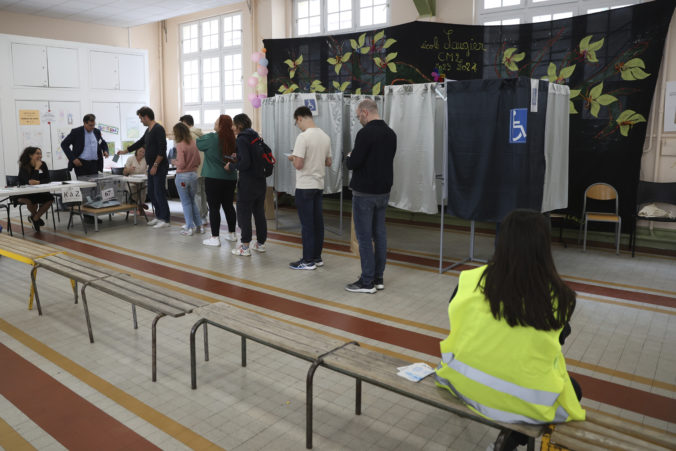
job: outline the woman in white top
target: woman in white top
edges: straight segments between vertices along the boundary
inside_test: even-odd
[[[135,174],[146,174],[148,170],[147,164],[145,160],[145,148],[140,148],[134,154],[127,158],[123,171],[123,175],[127,176]],[[145,201],[147,193],[147,188],[145,184],[137,193],[133,193],[139,195],[137,202],[139,206],[139,214],[143,214],[142,209],[149,209]]]

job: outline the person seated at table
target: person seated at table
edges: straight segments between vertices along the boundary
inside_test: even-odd
[[[19,170],[18,177],[20,185],[36,185],[50,183],[51,181],[48,168],[46,164],[42,159],[42,152],[40,148],[28,146],[24,149],[19,160]],[[25,204],[30,213],[27,220],[31,222],[35,231],[40,232],[40,227],[45,224],[41,217],[48,210],[52,204],[54,199],[51,193],[48,192],[29,194],[23,194],[17,197],[18,202]]]
[[[541,213],[530,210],[514,210],[502,223],[494,255],[487,265],[462,272],[455,292],[448,307],[451,334],[440,343],[442,360],[436,370],[436,385],[448,390],[479,415],[504,423],[550,424],[585,419],[585,413],[580,404],[581,388],[568,374],[561,347],[570,330],[569,322],[576,304],[576,293],[564,283],[556,270],[551,252],[549,224]],[[529,438],[523,434],[505,429],[500,434],[494,446],[496,450],[515,449],[517,445],[526,444]]]
[[[123,170],[123,175],[128,176],[136,174],[146,174],[148,169],[145,159],[145,148],[141,147],[135,153],[126,160]],[[138,195],[139,198],[133,201],[139,205],[139,214],[143,214],[143,210],[148,209],[148,205],[145,203],[147,192],[147,188],[145,184],[136,186],[142,186],[134,195],[134,196]]]

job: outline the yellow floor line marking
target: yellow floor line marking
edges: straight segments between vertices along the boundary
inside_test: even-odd
[[[607,368],[601,366],[567,358],[566,361],[573,365],[603,374],[614,376],[631,381],[637,382],[671,391],[676,392],[676,384],[672,384],[647,378],[629,373]],[[289,320],[283,319],[273,315],[251,308],[227,301],[223,301],[238,308],[252,312],[315,332],[329,337],[347,342],[353,340],[349,338]],[[205,295],[135,273],[131,276],[162,287],[171,289],[179,292],[212,303],[219,302],[221,300]],[[372,350],[413,363],[420,361],[420,359],[404,354],[368,344],[360,344],[365,348]],[[93,264],[97,264],[114,270],[116,266],[105,264],[88,258],[78,257]],[[434,368],[438,362],[425,362]]]
[[[630,373],[603,367],[593,364],[587,363],[577,360],[566,358],[566,362],[571,365],[607,375],[614,376],[631,381],[647,385],[656,387],[674,392],[676,392],[676,384],[669,383],[655,380],[646,377],[635,375]]]
[[[37,450],[31,444],[6,422],[0,417],[0,447],[6,450],[27,451]]]
[[[83,367],[31,336],[0,318],[0,329],[4,332],[35,352],[117,403],[128,410],[184,444],[195,449],[214,450],[219,450],[223,449],[195,432],[156,410]]]

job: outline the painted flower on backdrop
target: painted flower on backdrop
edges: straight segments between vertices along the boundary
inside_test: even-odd
[[[509,71],[517,72],[519,69],[516,63],[522,61],[525,57],[525,52],[515,53],[517,50],[517,48],[507,48],[503,54],[502,62]]]
[[[598,118],[598,114],[600,110],[601,106],[607,106],[619,99],[611,95],[602,93],[603,89],[603,81],[589,90],[588,96],[583,96],[586,102],[584,107],[589,107],[591,115]]]
[[[594,42],[590,42],[593,36],[594,35],[588,35],[580,41],[579,46],[579,51],[580,59],[585,60],[585,59],[590,62],[597,63],[598,61],[597,57],[595,52],[601,49],[604,42],[604,38]]]
[[[327,59],[327,62],[333,66],[336,74],[338,75],[343,64],[348,62],[352,56],[352,52],[348,52],[341,54],[337,54],[335,57]]]
[[[284,61],[289,67],[289,76],[290,78],[294,78],[296,72],[299,66],[302,64],[303,60],[303,56],[301,55],[295,60],[288,59]]]
[[[615,65],[615,70],[620,73],[622,79],[628,81],[642,80],[650,76],[651,74],[644,72],[645,64],[643,60],[639,58],[634,58],[624,63],[619,63]]]
[[[550,83],[554,83],[563,84],[566,79],[570,78],[574,71],[576,66],[575,64],[568,66],[564,67],[557,73],[556,63],[550,62],[547,71],[547,75],[542,77],[542,79],[547,79]]]
[[[646,119],[640,114],[632,110],[624,110],[618,117],[616,121],[620,130],[621,135],[627,136],[630,129],[635,125],[641,122],[646,122]]]

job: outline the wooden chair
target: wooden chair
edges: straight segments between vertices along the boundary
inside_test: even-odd
[[[630,240],[633,258],[635,253],[636,229],[636,224],[639,219],[660,222],[676,222],[676,218],[662,217],[647,217],[639,216],[638,213],[645,204],[657,202],[676,205],[676,182],[666,183],[639,181],[635,217],[634,223],[631,234]]]
[[[619,250],[621,227],[621,218],[619,215],[619,197],[615,188],[609,184],[603,183],[594,183],[585,190],[582,215],[582,223],[580,226],[580,233],[584,227],[583,252],[586,251],[587,225],[589,221],[612,223],[616,223],[616,252],[619,256]],[[599,201],[610,201],[614,200],[614,212],[603,212],[587,211],[587,199]]]

